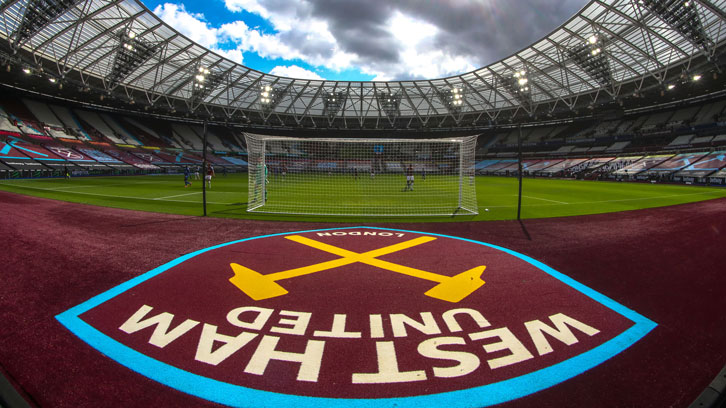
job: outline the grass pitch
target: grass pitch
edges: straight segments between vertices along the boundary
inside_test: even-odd
[[[523,179],[522,218],[537,218],[579,215],[622,211],[672,205],[726,197],[726,188],[639,183],[600,182],[551,179]],[[202,215],[202,180],[192,180],[192,186],[185,189],[182,175],[110,177],[81,177],[70,179],[33,179],[0,181],[0,189],[30,195],[79,203],[137,210],[188,215]],[[248,182],[246,174],[231,174],[227,176],[218,176],[213,180],[212,189],[207,191],[207,212],[208,216],[265,220],[362,222],[397,221],[415,222],[450,221],[474,221],[516,219],[518,183],[516,178],[494,177],[476,177],[475,182],[479,211],[479,215],[421,217],[417,216],[391,217],[289,215],[247,212]],[[341,208],[365,205],[386,205],[382,202],[369,200],[363,204],[357,192],[374,190],[376,181],[368,180],[364,177],[356,181],[344,176],[332,176],[336,181],[327,180],[334,187],[326,192],[315,191],[314,201]],[[389,197],[394,204],[398,200],[438,200],[432,190],[427,192],[426,182],[417,178],[414,192],[402,192],[405,181],[400,175],[401,182],[394,184],[388,183],[380,176],[381,189],[392,185]],[[294,178],[283,181],[271,178],[267,194],[297,194],[289,197],[290,201],[303,200],[306,189],[294,187]]]

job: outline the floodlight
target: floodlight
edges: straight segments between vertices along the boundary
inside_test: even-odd
[[[675,88],[676,86],[673,84],[669,84],[667,87],[668,90],[671,90]]]
[[[697,81],[701,79],[701,75],[699,74],[695,74],[697,75],[693,75],[692,79],[694,80],[692,81]]]
[[[590,44],[595,44],[598,40],[597,36],[593,35],[591,36],[590,36],[588,40]]]
[[[22,70],[24,73],[29,75],[32,72],[31,69],[27,68],[23,68],[23,70]]]
[[[677,0],[644,0],[641,4],[657,15],[675,30],[705,51],[710,52],[713,48],[713,42],[710,38],[704,27],[696,7],[693,7],[693,0],[686,0],[682,2]]]

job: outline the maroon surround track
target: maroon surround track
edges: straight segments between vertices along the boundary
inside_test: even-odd
[[[508,407],[686,407],[697,397],[726,362],[726,198],[698,203],[621,213],[538,220],[467,223],[389,224],[378,226],[457,236],[503,246],[534,258],[656,322],[658,326],[633,346],[593,369],[553,387],[502,405]],[[186,253],[238,239],[285,232],[342,226],[337,224],[265,222],[193,217],[129,211],[68,203],[0,192],[0,230],[2,234],[0,308],[0,368],[31,404],[44,407],[153,406],[218,406],[159,384],[103,356],[63,327],[54,316],[111,288]]]

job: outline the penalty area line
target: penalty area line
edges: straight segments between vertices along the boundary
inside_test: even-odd
[[[719,193],[726,195],[725,191],[713,190],[715,191],[708,191],[695,193],[679,194],[668,195],[636,198],[593,201],[568,203],[560,202],[556,204],[529,204],[528,207],[540,207],[562,205],[577,205],[594,204],[605,203],[622,202],[637,201],[658,199],[680,197],[696,195],[701,195]],[[518,205],[492,205],[488,206],[484,205],[479,205],[488,208],[516,208]],[[546,200],[550,202],[555,200]]]
[[[548,199],[531,196],[522,195],[523,198],[526,198],[539,200],[551,202],[559,204],[571,204],[567,202],[566,202]]]
[[[154,198],[153,200],[164,200],[172,198],[187,196],[196,194],[200,194],[203,192],[191,192],[193,193],[188,193],[175,195],[163,197]]]

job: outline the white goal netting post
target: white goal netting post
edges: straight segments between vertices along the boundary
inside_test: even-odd
[[[434,139],[357,139],[281,137],[245,133],[248,151],[248,212],[322,215],[381,216],[420,216],[469,215],[478,213],[476,195],[474,160],[477,136]]]

